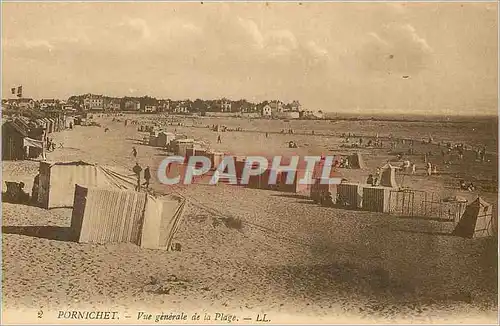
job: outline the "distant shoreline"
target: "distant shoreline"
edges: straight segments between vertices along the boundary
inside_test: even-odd
[[[288,121],[331,121],[335,122],[340,121],[364,121],[387,122],[414,122],[437,123],[471,123],[471,120],[480,121],[485,121],[498,120],[498,116],[451,116],[447,117],[439,116],[434,117],[428,116],[427,118],[419,117],[398,118],[365,116],[351,117],[339,117],[309,118],[292,118],[288,119],[280,118],[262,118],[248,117],[237,115],[239,113],[234,113],[234,115],[214,116],[204,116],[197,114],[167,114],[167,116],[181,117],[186,118],[205,118],[209,119],[226,118],[246,119],[265,120]],[[90,114],[137,114],[147,116],[147,115],[156,116],[161,115],[165,116],[166,112],[156,113],[144,113],[132,111],[106,112],[97,112],[86,112]]]

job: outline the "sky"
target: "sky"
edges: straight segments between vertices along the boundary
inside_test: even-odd
[[[71,95],[93,93],[114,96],[150,96],[175,99],[215,99],[224,97],[236,100],[244,98],[254,102],[276,99],[284,101],[300,100],[305,109],[342,112],[444,115],[497,114],[498,94],[498,5],[493,3],[257,3],[2,3],[2,98],[10,97],[10,87],[23,85],[24,97],[65,99]]]

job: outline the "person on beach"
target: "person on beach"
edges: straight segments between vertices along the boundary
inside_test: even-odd
[[[217,142],[218,143],[220,144],[221,142],[221,135],[218,135]]]
[[[141,187],[140,178],[140,174],[142,170],[142,169],[137,161],[136,164],[132,169],[135,174],[137,178],[137,180],[136,191],[140,191]]]
[[[374,185],[374,181],[373,176],[374,175],[370,174],[367,179],[366,183],[373,186]]]
[[[403,169],[406,173],[407,172],[411,165],[411,164],[409,160],[405,160],[403,163]]]
[[[416,165],[414,162],[411,167],[412,169],[411,173],[413,176],[416,172]]]
[[[149,188],[150,182],[151,177],[150,170],[149,166],[147,166],[144,171],[144,176],[145,182],[143,184],[147,190]]]
[[[137,156],[137,151],[135,147],[133,147],[132,154],[134,157],[135,159]]]
[[[432,175],[432,164],[429,162],[427,162],[427,175],[430,176]]]
[[[19,185],[19,189],[18,198],[16,198],[15,202],[17,203],[24,204],[29,203],[30,199],[30,198],[29,194],[24,191],[24,186],[25,186],[24,182],[20,182]]]
[[[32,194],[31,201],[32,205],[36,205],[38,201],[39,186],[40,178],[40,173],[39,173],[35,176],[32,188]]]

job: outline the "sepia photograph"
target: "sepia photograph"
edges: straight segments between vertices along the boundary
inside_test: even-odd
[[[499,13],[497,1],[364,1],[243,1],[57,2],[1,1],[2,235],[2,324],[487,324],[498,325],[498,138]]]

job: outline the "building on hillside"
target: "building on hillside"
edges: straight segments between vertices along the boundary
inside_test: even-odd
[[[289,110],[293,112],[299,112],[303,110],[301,105],[299,101],[293,100],[295,101],[291,101],[293,102],[289,104]]]
[[[151,98],[151,97],[146,96],[140,99],[140,112],[145,113],[152,113],[157,111],[158,102],[155,98]]]
[[[84,99],[84,107],[86,110],[95,111],[103,111],[104,109],[104,100],[102,96],[98,95],[88,94]]]
[[[261,107],[260,111],[262,116],[265,117],[273,117],[279,115],[279,114],[284,112],[284,107],[283,102],[275,100],[274,101],[261,103]]]
[[[230,101],[226,99],[222,99],[221,102],[221,112],[231,112],[231,103]]]
[[[145,105],[143,111],[145,113],[153,113],[157,112],[157,106],[155,105]]]
[[[170,100],[159,100],[158,102],[157,111],[160,112],[169,112],[170,110]]]
[[[190,112],[190,107],[188,103],[184,102],[181,102],[177,104],[173,111],[175,113],[180,113],[185,114]]]
[[[73,105],[74,104],[67,103],[63,105],[62,106],[63,111],[69,111],[71,112],[76,111],[76,110]]]
[[[271,117],[272,115],[272,109],[270,105],[269,104],[265,104],[261,109],[261,113],[263,117]]]
[[[236,112],[247,113],[254,113],[258,112],[258,110],[257,106],[251,103],[245,102],[235,109]]]
[[[120,100],[113,100],[110,104],[109,109],[112,111],[120,111],[121,109],[121,105]]]
[[[228,100],[224,98],[223,99],[217,100],[210,106],[209,111],[216,112],[214,111],[223,112],[231,112],[231,108],[232,106],[231,101]]]
[[[140,111],[140,101],[135,99],[128,99],[123,102],[123,110],[126,111]]]
[[[321,110],[317,111],[307,110],[303,110],[305,111],[300,111],[300,118],[311,119],[323,119],[324,116],[322,111]]]
[[[281,113],[284,111],[284,107],[283,102],[282,102],[278,100],[274,100],[274,101],[269,102],[269,107],[270,105],[273,114],[277,113]]]
[[[107,111],[120,111],[121,107],[121,100],[116,98],[107,98],[103,100],[104,104],[104,110]]]
[[[43,99],[39,101],[39,108],[42,110],[54,109],[59,107],[60,103],[60,101],[56,99]]]
[[[12,99],[2,100],[2,105],[4,105],[7,107],[12,107],[24,109],[31,109],[35,108],[36,104],[36,100],[35,102],[32,98],[14,98],[16,99]]]

